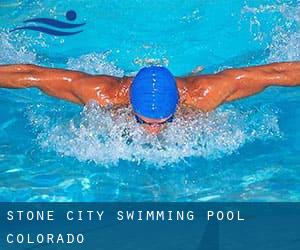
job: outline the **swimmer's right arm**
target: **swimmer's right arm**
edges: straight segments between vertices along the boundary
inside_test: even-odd
[[[36,65],[28,64],[18,64],[14,65],[0,65],[0,87],[9,88],[38,88],[47,94],[56,97],[68,100],[77,103],[81,103],[80,99],[73,93],[72,86],[75,81],[86,76],[85,74],[78,72],[59,69],[55,69],[42,67]]]
[[[47,94],[58,98],[63,99],[80,104],[84,104],[93,99],[99,102],[99,104],[103,106],[109,103],[113,104],[125,101],[121,98],[115,98],[115,94],[120,87],[121,83],[125,79],[109,76],[96,76],[76,71],[41,67],[36,65],[26,64],[16,64],[14,65],[0,65],[0,87],[5,88],[38,88]]]

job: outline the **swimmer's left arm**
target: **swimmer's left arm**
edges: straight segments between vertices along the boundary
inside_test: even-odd
[[[283,86],[292,87],[300,85],[300,62],[285,62],[283,63],[275,63],[259,66],[250,67],[246,68],[227,70],[228,77],[232,78],[236,85],[237,86],[236,91],[226,98],[226,101],[230,101],[242,98],[253,95],[262,91],[266,88],[270,86]]]
[[[216,74],[188,77],[179,81],[184,81],[186,91],[181,96],[186,104],[202,110],[203,111],[208,112],[216,108],[223,103],[253,95],[262,91],[269,86],[298,86],[300,83],[300,62],[287,62],[283,63],[275,63],[266,65],[242,68],[238,69],[227,69]]]

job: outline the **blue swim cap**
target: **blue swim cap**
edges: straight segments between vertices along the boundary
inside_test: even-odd
[[[169,70],[164,67],[156,66],[152,66],[150,67],[146,67],[141,69],[135,77],[130,87],[130,101],[133,108],[134,112],[148,118],[159,119],[167,118],[175,113],[179,99],[179,95],[175,79]]]

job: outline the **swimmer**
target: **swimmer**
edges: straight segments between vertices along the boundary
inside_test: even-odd
[[[253,95],[260,92],[269,86],[296,86],[300,84],[300,62],[284,62],[258,66],[234,69],[228,69],[215,74],[199,75],[192,75],[185,77],[174,77],[166,67],[154,66],[142,68],[135,77],[116,77],[104,75],[92,75],[77,71],[49,68],[26,64],[8,65],[0,65],[0,88],[37,88],[49,95],[83,105],[92,100],[96,100],[100,106],[113,105],[119,106],[126,105],[131,105],[135,119],[151,134],[158,134],[167,122],[172,122],[178,106],[181,105],[206,112],[212,111],[221,104]]]

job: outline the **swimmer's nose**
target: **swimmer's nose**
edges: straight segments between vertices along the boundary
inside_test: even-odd
[[[145,130],[149,133],[153,135],[156,135],[160,133],[162,129],[163,126],[160,124],[146,124],[143,126]]]

